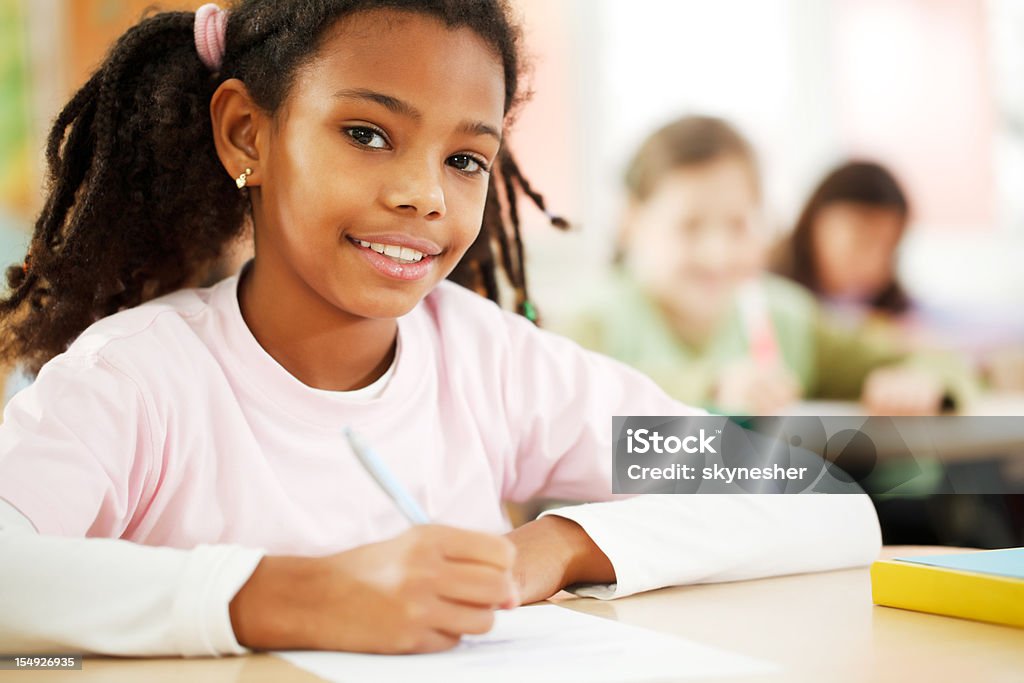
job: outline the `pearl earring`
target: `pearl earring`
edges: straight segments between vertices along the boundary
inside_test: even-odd
[[[245,187],[247,183],[247,176],[253,173],[252,169],[247,167],[244,172],[239,175],[235,180],[237,188],[241,189]]]

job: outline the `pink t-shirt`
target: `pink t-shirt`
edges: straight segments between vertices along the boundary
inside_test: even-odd
[[[349,451],[342,429],[351,425],[375,449],[435,522],[494,532],[509,528],[500,502],[537,496],[594,500],[610,499],[612,414],[691,414],[695,411],[671,399],[642,374],[545,331],[450,282],[442,283],[399,323],[399,352],[393,374],[377,398],[354,400],[344,392],[328,392],[303,385],[263,350],[240,316],[236,275],[210,288],[183,290],[98,321],[41,371],[35,383],[15,396],[6,408],[0,432],[0,497],[17,506],[42,534],[123,538],[144,544],[188,548],[201,544],[230,543],[262,548],[271,553],[324,554],[392,537],[409,525]]]

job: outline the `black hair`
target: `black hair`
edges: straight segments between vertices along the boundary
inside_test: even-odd
[[[155,13],[127,31],[115,44],[100,67],[57,116],[47,143],[48,194],[36,224],[25,262],[7,269],[9,292],[0,302],[4,333],[0,340],[0,360],[21,362],[32,375],[94,321],[166,293],[202,282],[230,243],[244,232],[250,213],[249,201],[225,172],[214,149],[209,103],[218,85],[228,78],[242,79],[257,105],[273,114],[285,102],[296,71],[314,57],[326,30],[341,18],[354,12],[378,9],[413,12],[437,18],[450,28],[469,27],[499,55],[504,68],[506,121],[521,99],[521,32],[511,18],[506,0],[241,0],[228,10],[224,59],[218,73],[211,73],[198,57],[194,40],[194,12]],[[498,266],[514,290],[517,310],[536,320],[528,295],[516,197],[521,191],[546,213],[542,197],[529,186],[507,148],[503,146],[493,167],[480,234],[449,278],[498,302]],[[552,217],[552,223],[564,228],[564,221]]]

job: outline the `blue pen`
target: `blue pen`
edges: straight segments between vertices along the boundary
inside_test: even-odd
[[[374,450],[359,438],[350,427],[345,427],[344,433],[353,451],[363,466],[382,489],[394,502],[406,518],[414,525],[430,524],[430,520],[422,509],[386,466]]]

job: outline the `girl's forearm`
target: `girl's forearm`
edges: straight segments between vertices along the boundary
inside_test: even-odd
[[[571,550],[566,570],[564,587],[576,584],[609,584],[615,582],[615,571],[609,559],[579,524],[566,518],[550,515],[540,521],[549,520],[558,526],[557,532]]]
[[[515,572],[523,604],[547,599],[562,589],[575,584],[606,584],[615,582],[615,571],[610,561],[580,525],[571,520],[551,514],[528,523],[510,532],[509,537],[516,546],[517,552]]]
[[[250,578],[242,587],[229,604],[229,613],[234,633],[239,644],[250,649],[274,649],[307,648],[311,645],[302,634],[303,619],[298,616],[301,610],[297,608],[310,581],[314,560],[310,558],[278,556],[267,556],[262,559]]]

